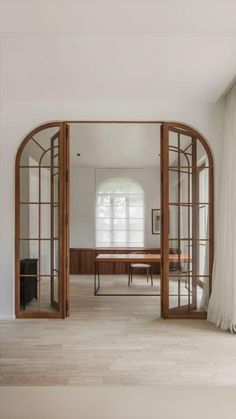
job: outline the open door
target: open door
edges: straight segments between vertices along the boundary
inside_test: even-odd
[[[69,169],[69,129],[67,124],[58,122],[46,124],[30,133],[22,143],[17,155],[16,164],[16,317],[39,317],[65,318],[69,311],[68,301],[69,273]]]
[[[51,137],[50,166],[50,177],[51,181],[50,196],[51,208],[50,212],[51,218],[50,226],[51,232],[51,244],[50,255],[51,261],[50,265],[51,273],[51,285],[50,289],[51,295],[51,305],[60,313],[62,318],[69,316],[69,125],[64,122],[59,131]]]
[[[210,293],[213,256],[213,168],[210,151],[203,138],[193,130],[177,123],[163,123],[161,129],[161,164],[162,190],[161,194],[162,208],[162,317],[167,318],[205,318],[208,298]]]
[[[63,182],[64,189],[63,193],[64,207],[64,214],[63,214],[65,222],[64,221],[63,241],[64,251],[65,267],[63,275],[63,293],[64,299],[63,304],[64,310],[62,314],[64,318],[69,316],[70,311],[69,306],[69,285],[70,263],[70,240],[69,229],[70,201],[69,178],[70,157],[69,152],[70,152],[69,139],[70,136],[69,131],[69,126],[66,122],[63,125],[63,145],[64,149],[63,153],[65,182]]]

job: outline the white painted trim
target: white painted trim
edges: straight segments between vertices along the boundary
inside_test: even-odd
[[[2,321],[15,320],[15,318],[16,318],[14,314],[10,315],[11,314],[0,314],[0,321]]]

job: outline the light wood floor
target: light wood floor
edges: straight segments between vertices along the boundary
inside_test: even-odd
[[[72,276],[71,281],[71,317],[66,320],[21,320],[0,322],[0,385],[79,385],[83,386],[98,385],[184,385],[236,385],[236,336],[221,332],[206,321],[168,320],[160,319],[159,297],[93,297],[93,278]]]

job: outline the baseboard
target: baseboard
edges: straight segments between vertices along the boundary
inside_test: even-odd
[[[13,315],[7,314],[0,314],[0,321],[2,321],[15,320],[15,315],[11,314]]]

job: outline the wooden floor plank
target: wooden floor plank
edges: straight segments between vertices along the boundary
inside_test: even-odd
[[[77,385],[81,386],[110,385],[138,386],[149,385],[236,385],[236,336],[221,332],[205,320],[160,320],[160,297],[93,297],[93,278],[89,276],[72,276],[71,281],[71,318],[64,320],[21,320],[0,322],[0,385]],[[133,286],[140,286],[138,281]],[[145,284],[146,290],[150,286]]]

